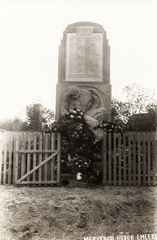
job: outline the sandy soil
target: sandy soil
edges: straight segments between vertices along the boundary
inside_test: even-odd
[[[157,232],[157,187],[113,186],[92,186],[84,183],[72,182],[67,187],[26,187],[4,186],[0,186],[0,240],[6,239],[15,240],[35,239],[39,240],[52,239],[69,240],[73,239],[82,240],[88,236],[105,236],[109,235],[129,232],[131,234],[142,234],[151,231],[153,234]]]

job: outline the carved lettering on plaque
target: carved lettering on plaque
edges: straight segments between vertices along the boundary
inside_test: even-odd
[[[93,33],[93,28],[89,27],[78,27],[77,29],[77,33],[67,33],[67,46],[66,77],[66,81],[96,81],[101,82],[102,80],[102,61],[103,57],[102,52],[103,37],[102,33]]]

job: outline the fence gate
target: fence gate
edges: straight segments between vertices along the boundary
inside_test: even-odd
[[[3,145],[2,154],[0,160],[0,167],[1,169],[0,174],[1,178],[0,179],[0,183],[7,184],[17,184],[36,185],[34,184],[42,185],[42,184],[46,185],[51,184],[51,185],[60,183],[60,147],[61,143],[59,133],[56,138],[55,134],[44,134],[40,132],[15,132],[17,133],[9,132],[5,132],[3,135],[3,141],[2,139]]]
[[[157,166],[156,162],[157,158],[157,149],[155,136],[155,132],[141,132],[139,133],[135,132],[122,134],[110,133],[105,135],[103,141],[103,154],[102,158],[103,164],[103,184],[106,185],[157,185]]]

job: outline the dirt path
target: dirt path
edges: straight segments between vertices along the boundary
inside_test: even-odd
[[[148,232],[157,233],[157,187],[128,187],[124,186],[118,187],[113,186],[111,187],[87,187],[87,186],[74,188],[72,184],[67,187],[26,187],[0,186],[0,240],[22,240],[26,239],[39,240],[51,239],[52,240],[62,239],[69,240],[73,239],[82,240],[88,236],[105,236],[109,235],[129,232],[131,234],[143,234]]]

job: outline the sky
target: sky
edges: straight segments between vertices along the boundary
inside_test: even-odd
[[[157,89],[157,0],[71,0],[0,0],[0,118],[11,118],[20,116],[25,110],[25,106],[35,101],[39,101],[46,107],[55,110],[55,102],[56,86],[58,79],[58,49],[63,37],[63,32],[68,25],[76,22],[85,21],[94,22],[102,25],[107,33],[107,37],[111,50],[110,73],[110,79],[112,87],[112,96],[120,100],[125,99],[122,91],[124,87],[136,83],[150,89]]]

